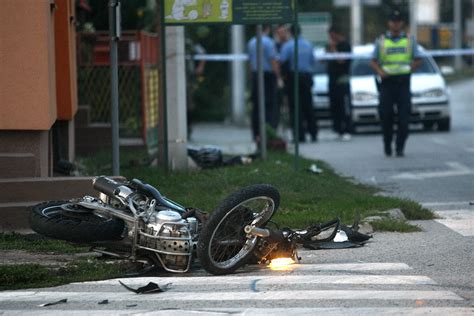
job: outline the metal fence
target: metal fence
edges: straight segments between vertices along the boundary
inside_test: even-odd
[[[119,67],[118,71],[119,81],[119,111],[120,133],[121,137],[140,137],[147,138],[147,128],[158,125],[158,80],[156,48],[157,36],[153,34],[140,31],[125,31],[122,36],[119,43]],[[78,33],[77,40],[78,74],[78,89],[79,105],[90,105],[90,118],[92,123],[110,123],[110,75],[109,52],[109,38],[107,32],[97,32],[95,33]]]

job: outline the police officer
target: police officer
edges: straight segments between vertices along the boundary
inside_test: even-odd
[[[351,63],[350,59],[341,59],[337,60],[332,60],[327,62],[327,71],[329,79],[329,94],[331,114],[333,122],[333,130],[339,134],[341,140],[347,141],[351,139],[350,133],[352,128],[351,111],[350,86],[350,67]],[[333,53],[339,52],[350,53],[351,51],[351,46],[346,40],[344,36],[337,26],[332,26],[329,30],[329,41],[326,50]]]
[[[312,100],[311,89],[313,82],[312,78],[314,69],[314,62],[313,47],[311,43],[300,36],[300,26],[292,28],[293,39],[288,41],[283,45],[280,56],[280,62],[283,64],[288,63],[288,66],[281,66],[289,69],[288,84],[288,94],[290,109],[290,115],[291,125],[294,121],[293,116],[295,112],[294,97],[294,87],[293,80],[295,73],[295,66],[294,58],[295,42],[298,46],[299,92],[300,100],[299,115],[299,122],[298,126],[299,132],[299,142],[305,142],[305,132],[308,132],[313,142],[317,141],[317,127],[312,104]],[[306,128],[303,124],[306,123]]]
[[[269,25],[263,25],[262,34],[263,58],[264,83],[265,105],[265,122],[275,129],[277,127],[274,119],[276,98],[277,85],[281,80],[276,48],[275,43],[270,36],[271,26]],[[258,144],[260,140],[259,129],[258,93],[257,59],[257,39],[254,35],[249,41],[247,45],[247,51],[249,59],[249,64],[252,77],[252,90],[251,99],[253,104],[252,113],[252,131],[254,139]]]
[[[372,67],[378,75],[377,81],[379,90],[379,111],[383,133],[384,151],[386,156],[392,156],[392,143],[394,118],[395,114],[394,107],[396,103],[397,109],[398,129],[395,144],[395,148],[397,157],[403,157],[404,153],[405,143],[408,137],[409,129],[409,122],[411,111],[411,103],[410,80],[411,73],[421,64],[420,54],[418,50],[418,44],[414,38],[405,34],[403,30],[404,24],[400,11],[396,10],[391,13],[388,23],[388,31],[376,41],[374,53],[371,63]]]

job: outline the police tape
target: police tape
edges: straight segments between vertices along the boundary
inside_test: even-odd
[[[195,60],[214,61],[248,61],[248,54],[197,54],[193,56]],[[419,52],[423,56],[431,56],[438,57],[449,56],[453,56],[474,55],[474,49],[450,49],[448,50],[429,50]],[[319,54],[315,54],[315,58],[321,60],[353,59],[356,58],[371,58],[373,54],[369,53],[325,53],[321,54],[317,53]]]

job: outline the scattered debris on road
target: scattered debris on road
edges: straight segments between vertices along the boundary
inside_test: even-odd
[[[46,303],[38,305],[39,307],[43,307],[55,305],[60,304],[67,303],[67,299],[63,299],[53,302]]]
[[[150,282],[145,286],[140,287],[136,289],[134,289],[126,285],[120,281],[119,282],[120,284],[128,290],[137,294],[149,294],[158,293],[166,291],[169,286],[171,283],[166,284],[163,288],[160,288],[160,286],[154,282]]]

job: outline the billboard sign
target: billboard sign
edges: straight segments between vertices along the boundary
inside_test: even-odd
[[[289,23],[293,21],[294,13],[294,0],[196,0],[164,0],[164,20],[166,25],[206,24],[214,24],[218,23],[231,24],[258,24],[267,23],[271,24],[282,23]]]

